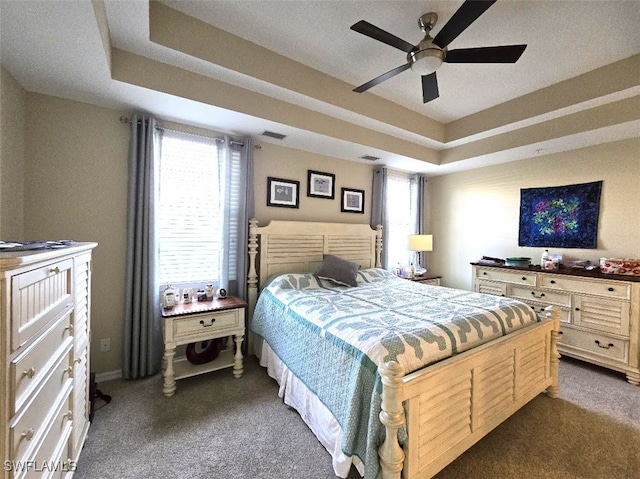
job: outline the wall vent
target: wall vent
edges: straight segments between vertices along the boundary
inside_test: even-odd
[[[359,157],[359,159],[361,159],[369,161],[375,161],[380,159],[381,158],[377,157],[369,155],[364,155]]]
[[[262,133],[262,136],[264,136],[280,140],[284,139],[286,136],[286,135],[266,130]]]

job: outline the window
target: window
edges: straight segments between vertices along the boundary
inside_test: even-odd
[[[157,232],[159,248],[159,280],[161,285],[170,284],[181,287],[195,287],[210,283],[217,287],[220,283],[221,268],[226,266],[232,276],[236,270],[237,214],[233,211],[224,211],[224,191],[230,196],[230,209],[239,208],[240,153],[231,149],[223,149],[219,140],[197,137],[164,129],[161,141],[159,177],[159,199],[157,211]],[[227,179],[221,172],[226,170],[221,167],[222,155],[230,151],[231,178]],[[223,221],[231,221],[227,238],[222,237]],[[232,244],[225,245],[225,240]]]
[[[398,262],[405,268],[414,260],[414,254],[408,250],[408,235],[417,233],[418,197],[418,190],[415,178],[396,172],[388,171],[386,189],[386,203],[387,233],[386,258],[387,268],[393,268]]]

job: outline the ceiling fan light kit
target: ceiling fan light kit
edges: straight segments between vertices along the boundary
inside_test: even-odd
[[[525,50],[526,45],[514,45],[468,48],[448,51],[446,47],[498,0],[466,0],[433,39],[430,34],[438,19],[438,14],[430,12],[421,16],[418,23],[425,36],[419,44],[415,46],[363,20],[351,26],[351,29],[407,53],[406,63],[395,68],[352,90],[361,93],[409,69],[422,76],[423,104],[439,97],[439,93],[436,72],[443,62],[448,63],[515,63]]]
[[[444,58],[444,54],[443,50],[436,48],[427,48],[408,55],[408,62],[410,63],[412,71],[421,75],[428,75],[435,72],[442,64]]]

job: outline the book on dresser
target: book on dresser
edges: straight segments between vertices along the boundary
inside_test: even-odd
[[[561,334],[557,347],[561,355],[570,356],[625,373],[629,383],[640,385],[640,277],[635,276],[603,274],[599,271],[589,271],[569,269],[543,270],[536,266],[523,267],[489,266],[471,262],[473,269],[474,291],[515,298],[526,302],[539,312],[550,306],[557,308],[561,316]]]
[[[2,347],[0,356],[3,372],[0,381],[5,392],[0,398],[2,427],[0,437],[3,460],[3,479],[26,477],[40,470],[38,477],[50,477],[41,473],[44,469],[55,470],[55,477],[71,477],[88,432],[90,411],[89,383],[90,369],[89,363],[91,292],[91,255],[96,243],[75,243],[56,249],[39,249],[0,253],[0,298]]]

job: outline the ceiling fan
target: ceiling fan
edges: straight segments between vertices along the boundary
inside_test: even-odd
[[[419,24],[426,37],[415,46],[363,20],[351,26],[352,30],[370,37],[407,53],[407,62],[352,90],[361,93],[409,69],[421,75],[422,79],[423,104],[439,97],[439,93],[436,72],[443,62],[450,63],[515,63],[523,53],[527,45],[521,44],[448,50],[446,47],[498,0],[466,0],[433,39],[429,34],[439,18],[436,13],[430,12],[420,17]]]

